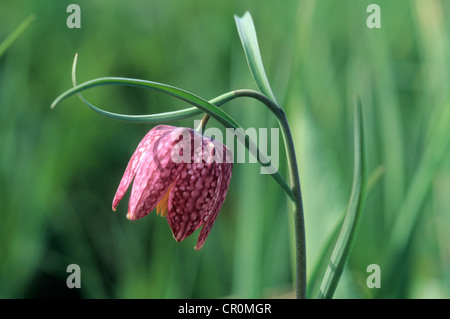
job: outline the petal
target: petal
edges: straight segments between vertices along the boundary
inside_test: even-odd
[[[221,167],[213,163],[209,164],[203,163],[186,164],[184,171],[182,170],[170,192],[168,206],[168,213],[167,218],[174,237],[177,241],[181,241],[190,235],[203,224],[203,220],[208,214],[216,203],[218,196],[218,185],[221,181]]]
[[[129,202],[129,207],[127,217],[132,220],[136,220],[145,216],[152,211],[163,197],[180,172],[186,164],[182,162],[179,163],[174,161],[172,151],[175,145],[179,143],[180,137],[190,133],[188,129],[171,127],[173,128],[164,134],[157,140],[153,143],[151,148],[142,159],[137,171],[133,184]]]
[[[172,126],[162,125],[158,125],[152,129],[146,134],[137,147],[134,153],[129,161],[114,198],[112,207],[114,211],[115,211],[118,204],[123,197],[136,173],[137,170],[140,164],[147,153],[147,152],[155,142],[157,140],[164,134],[168,132],[174,128]]]
[[[225,200],[231,178],[232,170],[232,163],[223,163],[219,165],[223,168],[221,169],[222,176],[221,181],[219,185],[218,196],[215,201],[214,205],[207,215],[203,218],[204,225],[200,233],[195,249],[200,250],[204,244],[208,235],[223,204]]]
[[[230,159],[230,151],[222,144],[207,137],[203,137],[195,131],[195,138],[202,138],[202,152],[197,148],[192,156],[193,164],[187,164],[178,177],[170,193],[168,207],[169,212],[167,217],[174,236],[177,241],[181,241],[190,235],[202,225],[204,225],[197,244],[196,249],[200,249],[203,245],[207,237],[224,201],[231,176],[232,163],[223,163],[213,160],[219,158],[216,153],[217,147],[223,148],[228,159]],[[198,163],[199,153],[202,153],[202,162]],[[221,155],[219,159],[225,159]]]

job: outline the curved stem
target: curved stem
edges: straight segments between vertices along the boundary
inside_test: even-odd
[[[296,250],[296,294],[297,298],[306,298],[306,253],[305,236],[303,212],[299,175],[296,158],[294,145],[291,132],[284,111],[278,103],[273,93],[266,74],[264,68],[258,43],[255,27],[250,13],[246,12],[241,18],[235,15],[235,19],[238,31],[251,73],[257,86],[262,93],[270,98],[265,98],[262,102],[266,104],[275,115],[279,121],[282,131],[288,158],[289,171],[291,180],[291,187],[294,194],[293,198],[295,218]],[[262,96],[257,96],[258,99]]]
[[[288,158],[288,163],[291,187],[291,189],[294,195],[291,199],[294,207],[295,240],[296,254],[296,297],[302,299],[306,298],[306,253],[305,232],[304,215],[300,181],[295,149],[293,138],[285,112],[276,104],[266,96],[259,92],[251,90],[236,90],[234,93],[236,97],[249,97],[254,98],[265,104],[277,118],[281,127],[286,150]]]
[[[205,114],[202,119],[199,125],[196,130],[202,134],[203,136],[203,133],[207,124],[208,120],[209,122],[210,116],[210,115],[205,113]]]
[[[218,106],[225,103],[230,101],[233,99],[241,97],[248,97],[253,98],[261,102],[266,105],[277,118],[283,115],[280,112],[280,108],[275,104],[267,97],[263,94],[257,91],[246,89],[240,89],[238,90],[230,91],[210,101],[212,103]],[[210,118],[209,114],[205,113],[197,130],[199,131],[203,131],[206,125]],[[220,104],[216,103],[220,100]]]

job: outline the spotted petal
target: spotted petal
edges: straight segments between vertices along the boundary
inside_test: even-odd
[[[186,165],[186,169],[181,172],[170,192],[168,206],[168,213],[167,218],[174,236],[177,241],[181,241],[190,235],[201,226],[205,217],[214,205],[218,197],[218,183],[220,183],[222,178],[220,165],[212,164],[195,163]]]
[[[174,128],[172,126],[162,125],[158,125],[149,131],[144,137],[139,144],[131,158],[127,166],[118,188],[114,197],[112,207],[115,212],[117,206],[127,190],[133,179],[143,159],[147,153],[151,148],[155,142],[157,140],[164,134],[168,132]]]
[[[214,144],[218,144],[226,150],[229,150],[220,143],[216,142],[213,144],[210,138],[202,137],[203,162],[198,163],[198,153],[193,155],[194,163],[186,165],[177,178],[170,192],[168,206],[168,213],[167,218],[174,236],[177,241],[182,241],[202,225],[204,225],[197,244],[196,249],[200,249],[203,245],[225,198],[231,174],[231,163],[224,163],[216,162],[211,160],[211,152],[203,153],[208,150],[215,150]],[[196,137],[201,136],[195,133]]]
[[[203,226],[198,239],[195,249],[198,250],[202,248],[220,210],[225,200],[231,178],[232,168],[232,163],[223,163],[218,165],[222,167],[221,171],[222,177],[220,182],[218,186],[218,197],[215,198],[214,204],[207,214],[203,219]]]
[[[173,158],[172,150],[187,129],[183,128],[170,127],[171,129],[163,134],[153,143],[151,148],[144,156],[139,166],[133,183],[132,190],[129,202],[129,207],[127,217],[132,220],[135,220],[143,217],[150,213],[164,196],[167,191],[185,165],[183,162],[177,163]]]

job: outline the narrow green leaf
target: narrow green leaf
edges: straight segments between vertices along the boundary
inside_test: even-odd
[[[311,275],[308,282],[307,289],[307,298],[310,298],[315,291],[318,287],[319,283],[319,275],[325,272],[326,268],[327,258],[331,255],[333,248],[333,243],[335,243],[337,238],[339,234],[339,231],[342,226],[345,216],[345,212],[343,212],[342,216],[336,224],[333,229],[333,230],[325,242],[324,246],[321,251],[318,258],[316,263],[312,270]],[[381,179],[385,171],[384,166],[379,166],[371,173],[368,179],[364,194],[366,199]]]
[[[319,298],[332,298],[336,289],[345,266],[347,262],[355,240],[363,207],[365,181],[364,176],[364,139],[362,117],[362,109],[360,101],[358,97],[355,107],[354,142],[354,172],[352,190],[348,206],[346,215],[344,219],[340,233],[335,246],[333,252],[320,288]]]
[[[249,67],[257,86],[262,93],[267,96],[280,107],[274,95],[265,72],[260,52],[256,33],[252,17],[250,13],[246,12],[242,17],[234,16],[239,34]]]
[[[3,41],[0,45],[0,58],[9,46],[10,47],[15,40],[22,34],[33,21],[35,18],[35,14],[31,14],[4,40]]]
[[[307,293],[306,297],[309,299],[312,295],[318,288],[319,282],[319,275],[323,274],[326,265],[327,257],[329,257],[333,248],[333,244],[336,240],[339,233],[340,227],[342,226],[344,215],[343,215],[336,224],[333,229],[333,230],[325,242],[325,244],[322,248],[314,267],[309,278],[307,286]]]
[[[226,127],[237,127],[238,125],[229,115],[209,102],[189,92],[169,85],[151,81],[119,77],[103,77],[88,81],[74,87],[68,90],[55,99],[51,105],[52,109],[58,104],[67,98],[84,90],[95,87],[100,86],[114,85],[129,86],[152,89],[159,92],[170,95],[197,107],[204,112],[209,114]],[[140,116],[121,115],[116,113],[105,112],[104,115],[108,116],[112,116],[116,119],[121,119],[127,121],[133,121],[132,118],[139,118]],[[140,120],[140,122],[145,123],[144,121]]]

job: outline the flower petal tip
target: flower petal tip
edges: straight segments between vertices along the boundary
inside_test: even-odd
[[[126,217],[127,219],[132,221],[136,219],[135,218],[134,219],[130,211],[128,211]]]

